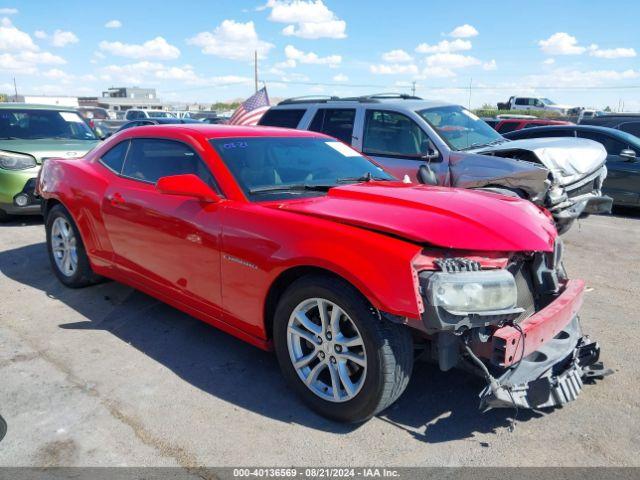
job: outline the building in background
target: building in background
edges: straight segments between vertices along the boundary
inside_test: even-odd
[[[127,87],[114,87],[102,92],[102,97],[95,97],[95,106],[117,111],[124,111],[132,108],[141,109],[163,109],[162,101],[157,97],[156,90],[151,88]],[[93,101],[92,97],[83,97],[83,106],[87,102]]]

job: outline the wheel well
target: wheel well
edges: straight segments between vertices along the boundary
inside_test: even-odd
[[[43,215],[45,223],[49,212],[55,205],[61,204],[63,203],[56,199],[46,199],[44,202],[42,210]]]
[[[272,284],[267,295],[264,308],[265,329],[268,338],[272,338],[273,326],[273,322],[276,308],[281,297],[289,286],[298,279],[311,274],[318,274],[332,277],[343,282],[346,282],[353,286],[352,284],[343,277],[331,271],[319,267],[307,266],[298,266],[287,270],[281,273]],[[359,290],[354,285],[355,290]]]

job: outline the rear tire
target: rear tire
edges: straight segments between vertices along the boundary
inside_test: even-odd
[[[0,209],[0,223],[4,223],[10,221],[12,218],[12,216],[6,213],[4,210]]]
[[[409,329],[384,319],[354,287],[342,280],[326,275],[308,275],[294,282],[281,297],[275,312],[273,334],[275,349],[284,376],[290,385],[313,410],[330,419],[345,422],[363,422],[385,409],[398,399],[408,384],[413,364],[413,343]]]
[[[68,211],[61,205],[55,205],[49,212],[46,218],[46,236],[48,253],[53,271],[61,282],[70,288],[81,288],[99,282],[102,278],[94,273],[91,268],[88,257],[79,232],[76,225]]]

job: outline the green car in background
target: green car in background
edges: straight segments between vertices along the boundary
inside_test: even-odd
[[[62,158],[80,158],[100,142],[97,136],[75,109],[53,106],[12,103],[0,103],[0,221],[7,221],[14,215],[40,214],[40,200],[35,195],[35,181],[42,162],[51,157]]]

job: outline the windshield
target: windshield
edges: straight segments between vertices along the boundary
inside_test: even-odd
[[[505,140],[501,135],[485,122],[468,110],[460,106],[453,105],[426,109],[417,112],[438,134],[453,150],[464,150],[482,146],[492,143],[497,143]]]
[[[159,111],[148,111],[148,116],[152,118],[176,118],[173,114],[169,112]]]
[[[302,195],[318,195],[337,185],[369,180],[395,180],[393,177],[347,145],[335,140],[309,137],[257,137],[245,138],[212,139],[210,142],[231,172],[249,200],[258,201],[298,197]]]
[[[546,105],[555,105],[555,102],[554,102],[547,98],[541,98],[540,100]]]
[[[62,139],[85,140],[97,140],[96,136],[77,112],[18,109],[0,109],[0,139]]]

